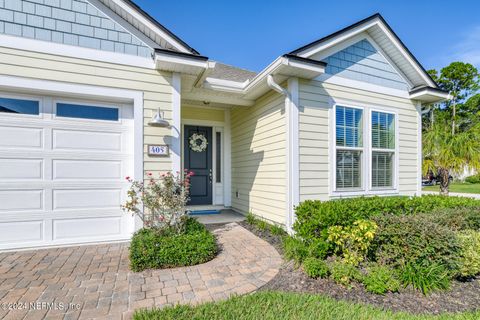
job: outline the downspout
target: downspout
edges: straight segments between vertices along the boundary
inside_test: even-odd
[[[274,81],[273,77],[270,73],[268,76],[267,74],[267,85],[273,90],[287,97],[289,97],[290,96],[287,90],[282,87]]]
[[[287,213],[285,219],[285,224],[286,230],[289,234],[293,234],[291,223],[293,216],[293,201],[292,178],[293,178],[291,173],[292,169],[292,158],[291,153],[292,153],[290,140],[291,134],[292,129],[290,124],[291,110],[291,96],[289,92],[277,83],[276,83],[271,74],[267,75],[267,83],[268,87],[284,96],[285,96],[285,110],[287,122],[287,145],[286,151],[287,173],[287,187],[286,202],[287,200],[286,209]]]

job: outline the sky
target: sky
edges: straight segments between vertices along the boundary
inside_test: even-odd
[[[169,0],[133,0],[141,7],[171,31],[196,50],[213,60],[258,72],[264,68],[279,56],[343,28],[377,12],[381,13],[400,38],[426,69],[439,69],[454,61],[470,62],[480,68],[480,1],[457,0],[453,1],[415,1],[359,0],[355,1],[335,0],[326,1],[288,0],[251,0],[233,1],[205,0],[199,1]]]

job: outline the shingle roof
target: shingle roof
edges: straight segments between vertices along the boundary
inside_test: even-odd
[[[234,81],[239,82],[244,82],[247,80],[251,80],[258,74],[255,72],[239,68],[229,65],[217,62],[216,61],[215,67],[208,76],[212,78]]]

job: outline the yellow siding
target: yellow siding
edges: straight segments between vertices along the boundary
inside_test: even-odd
[[[161,72],[151,69],[128,66],[80,59],[25,51],[0,47],[0,75],[6,75],[87,85],[99,86],[140,91],[144,93],[144,118],[145,170],[152,172],[171,170],[171,158],[149,158],[146,153],[148,143],[169,143],[170,130],[159,128],[148,127],[147,123],[159,106],[165,113],[165,117],[170,120],[172,115],[171,109],[172,101],[171,74]]]
[[[331,105],[331,99],[351,100],[367,106],[382,106],[396,109],[399,116],[399,152],[398,156],[399,166],[399,190],[401,194],[412,195],[417,191],[417,185],[418,181],[417,174],[419,172],[418,163],[420,152],[417,145],[418,121],[417,112],[414,104],[411,100],[337,85],[323,83],[316,81],[300,81],[300,114],[299,118],[300,156],[300,201],[311,199],[318,199],[325,200],[329,198],[329,171],[330,167],[329,158],[329,141],[331,133],[329,127],[329,109]]]
[[[232,208],[244,213],[252,212],[256,215],[268,220],[284,224],[286,215],[286,152],[285,103],[284,97],[277,94],[268,94],[257,101],[256,105],[248,108],[242,107],[234,109],[231,114],[232,150]]]
[[[181,110],[181,115],[182,119],[204,120],[213,121],[224,122],[225,114],[224,110],[208,108],[190,107],[183,104]]]

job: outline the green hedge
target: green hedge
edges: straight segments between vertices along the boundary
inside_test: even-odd
[[[465,179],[465,182],[473,184],[480,184],[480,174],[478,174],[476,175],[470,176]]]
[[[141,271],[146,269],[165,268],[194,265],[206,262],[214,258],[218,250],[214,235],[193,218],[189,218],[186,224],[186,229],[184,233],[180,234],[176,234],[167,230],[146,229],[142,229],[135,233],[132,239],[130,249],[130,257],[131,269],[134,271]]]
[[[476,206],[480,207],[480,201],[469,198],[461,197],[449,197],[433,195],[427,195],[420,197],[405,197],[401,196],[389,197],[365,197],[342,199],[327,201],[317,201],[309,200],[302,203],[296,208],[296,213],[297,219],[293,227],[296,235],[308,241],[314,238],[319,238],[326,239],[326,232],[329,227],[338,225],[343,226],[351,225],[354,221],[362,219],[369,219],[375,216],[383,214],[391,214],[398,215],[403,214],[430,213],[438,209],[447,208],[472,207]]]

